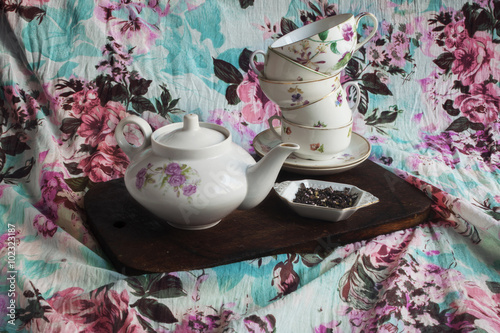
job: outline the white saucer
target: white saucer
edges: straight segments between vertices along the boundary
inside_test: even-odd
[[[371,146],[368,140],[356,133],[352,131],[352,138],[349,147],[337,156],[329,160],[310,160],[299,158],[292,154],[285,160],[282,169],[296,173],[312,175],[322,175],[339,173],[351,169],[360,164],[369,157],[371,150]],[[254,139],[253,144],[256,153],[262,157],[266,155],[269,151],[281,142],[279,139],[274,136],[270,129],[267,129],[258,134]],[[275,127],[276,131],[280,133],[282,127]]]

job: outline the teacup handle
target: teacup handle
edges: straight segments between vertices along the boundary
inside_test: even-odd
[[[255,64],[254,59],[258,54],[262,54],[266,59],[266,52],[262,50],[257,50],[253,52],[250,57],[250,61],[249,63],[251,68],[254,72],[256,74],[259,76],[263,76],[262,75],[258,69],[257,69]]]
[[[356,28],[359,24],[359,22],[363,17],[367,16],[372,19],[374,24],[374,28],[367,38],[362,41],[357,43],[355,48],[354,51],[356,51],[373,38],[377,31],[378,25],[378,19],[372,14],[368,12],[364,12],[355,16],[356,22]]]
[[[353,82],[351,81],[342,85],[343,88],[347,95],[350,87],[354,87],[356,91],[356,99],[354,103],[354,106],[350,108],[353,113],[358,108],[361,98],[361,91],[357,82]]]
[[[131,115],[121,120],[116,127],[115,132],[115,137],[119,146],[125,153],[129,158],[131,158],[138,153],[144,150],[151,145],[151,139],[152,131],[151,127],[148,122],[140,117],[135,115]],[[143,143],[139,146],[134,146],[129,143],[126,139],[123,133],[124,127],[129,124],[133,124],[138,126],[144,137]]]
[[[268,119],[269,127],[271,131],[277,138],[281,140],[281,135],[277,133],[277,132],[274,127],[272,123],[274,119],[278,119],[281,123],[281,119],[282,117],[277,115],[273,115]]]

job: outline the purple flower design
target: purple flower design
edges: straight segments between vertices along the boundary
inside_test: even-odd
[[[147,170],[146,168],[141,168],[143,169],[140,169],[136,176],[136,185],[137,189],[141,189],[143,186],[144,185],[146,176]]]
[[[342,34],[345,41],[351,41],[354,35],[354,32],[352,26],[349,24],[347,24],[342,27]]]
[[[175,186],[180,186],[185,183],[186,179],[185,175],[177,174],[176,175],[172,175],[168,181],[168,183],[172,186],[177,187]]]
[[[171,175],[181,175],[182,170],[181,169],[180,165],[177,163],[169,163],[165,169],[165,173]]]
[[[302,100],[303,98],[300,93],[296,93],[298,94],[294,94],[290,97],[292,97],[292,102],[297,102]]]
[[[154,167],[150,162],[147,167],[140,169],[136,176],[136,187],[140,190],[145,187],[150,183],[155,184],[154,187],[164,188],[166,186],[172,190],[179,199],[181,193],[189,199],[195,194],[200,183],[198,172],[187,165],[174,162],[169,162],[171,163],[165,164],[161,167]]]
[[[196,185],[187,185],[183,187],[183,195],[188,196],[188,197],[196,193],[197,188]]]

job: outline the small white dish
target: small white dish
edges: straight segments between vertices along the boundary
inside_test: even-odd
[[[281,169],[299,174],[312,175],[326,175],[340,173],[351,169],[362,163],[370,156],[371,150],[371,146],[368,140],[359,134],[352,132],[351,142],[348,147],[340,154],[329,160],[313,160],[303,159],[291,154],[285,161]],[[273,148],[282,142],[272,132],[270,128],[259,133],[253,140],[253,146],[256,153],[262,157],[266,155]],[[275,130],[281,134],[281,127],[275,127]]]
[[[347,184],[324,181],[308,179],[294,181],[286,181],[274,184],[274,189],[280,198],[294,210],[300,216],[332,222],[336,222],[348,219],[352,215],[359,209],[378,202],[380,200],[370,193],[362,190],[355,186]],[[350,189],[349,193],[352,194],[356,193],[358,196],[354,206],[342,209],[338,209],[293,202],[294,198],[302,183],[307,187],[322,189],[331,187],[335,190],[344,190],[346,187]]]

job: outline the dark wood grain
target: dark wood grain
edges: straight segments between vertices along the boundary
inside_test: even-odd
[[[338,245],[371,238],[383,234],[412,227],[426,221],[430,210],[430,200],[420,191],[377,164],[368,160],[354,169],[338,174],[308,177],[287,172],[281,172],[277,181],[311,178],[351,184],[369,192],[379,198],[379,203],[360,209],[347,220],[334,223],[300,217],[286,206],[273,190],[257,208],[245,211],[236,210],[211,229],[190,231],[173,228],[141,207],[128,193],[122,179],[97,184],[85,194],[85,206],[87,214],[87,223],[105,252],[118,271],[130,275],[153,272],[164,272],[206,268],[267,255],[293,252],[304,253],[321,253]]]

